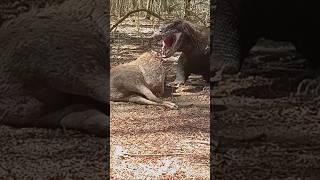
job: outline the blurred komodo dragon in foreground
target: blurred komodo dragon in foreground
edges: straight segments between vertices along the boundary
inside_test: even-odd
[[[307,79],[301,82],[298,87],[297,94],[307,95],[308,94],[320,95],[320,55],[317,44],[320,40],[319,31],[320,22],[318,18],[320,13],[317,5],[317,1],[310,1],[302,4],[300,0],[262,0],[258,1],[254,0],[216,0],[216,8],[214,12],[214,20],[212,40],[211,66],[212,74],[235,74],[239,72],[244,61],[248,56],[250,51],[260,38],[264,38],[276,41],[286,41],[290,42],[295,46],[296,50],[302,54],[307,59],[309,69],[307,77],[313,78],[318,77],[317,79]],[[214,80],[219,78],[211,78]]]
[[[0,3],[0,26],[6,21],[12,19],[13,19],[26,12],[28,12],[32,9],[36,9],[45,8],[46,6],[55,5],[62,3],[67,0],[1,0]]]
[[[151,52],[147,52],[138,57],[136,60],[129,63],[119,65],[111,69],[110,76],[110,100],[113,101],[131,102],[135,103],[151,105],[161,105],[167,107],[171,109],[176,109],[179,107],[171,102],[161,100],[155,94],[161,95],[164,93],[165,81],[165,70],[162,64],[162,59],[160,54],[159,56],[156,52],[152,51]]]
[[[175,81],[168,84],[174,86],[184,83],[192,73],[202,75],[205,80],[209,83],[210,77],[210,70],[209,55],[210,51],[209,42],[209,33],[200,31],[193,25],[187,21],[178,19],[171,22],[167,22],[160,26],[159,28],[151,37],[157,40],[162,40],[163,45],[161,50],[163,57],[167,58],[172,56],[176,52],[182,52],[178,60],[176,75]]]
[[[51,6],[40,10],[34,9],[2,24],[0,30],[0,124],[18,127],[37,127],[54,128],[63,127],[69,129],[75,129],[100,136],[108,136],[109,126],[108,110],[109,100],[109,67],[106,32],[108,22],[107,15],[107,5],[105,0],[69,0],[58,6]]]

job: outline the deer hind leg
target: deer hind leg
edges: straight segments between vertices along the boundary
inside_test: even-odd
[[[154,105],[159,105],[159,103],[149,100],[141,96],[137,95],[133,95],[128,97],[128,102],[138,103],[139,104]]]
[[[133,95],[127,98],[128,102],[139,103],[137,104],[151,105],[155,105],[164,106],[171,109],[175,109],[179,108],[173,103],[167,101],[157,102],[147,99],[144,97],[137,95]]]
[[[141,87],[140,85],[138,89],[137,87],[138,93],[139,93],[143,95],[148,99],[146,100],[149,100],[159,105],[161,105],[171,109],[178,109],[178,106],[177,105],[173,103],[168,101],[164,101],[154,95],[152,91],[150,89],[143,85],[141,85]]]

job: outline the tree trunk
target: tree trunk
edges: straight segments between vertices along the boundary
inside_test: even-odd
[[[162,11],[168,13],[168,4],[167,0],[162,0],[161,3],[161,5]]]
[[[123,0],[118,0],[118,6],[119,4],[118,11],[119,11],[118,18],[121,18],[122,16],[123,7],[122,9],[123,6],[122,4],[123,2]]]
[[[184,19],[189,20],[189,15],[190,17],[189,13],[190,15],[189,10],[190,12],[190,8],[191,2],[190,4],[191,0],[185,0],[185,12]]]
[[[151,11],[152,11],[153,0],[148,0],[147,5],[147,9]],[[145,17],[145,19],[151,20],[150,19],[150,14],[147,13]]]
[[[136,10],[137,8],[138,10],[138,5],[136,0],[132,0],[131,3],[132,1],[132,9]]]

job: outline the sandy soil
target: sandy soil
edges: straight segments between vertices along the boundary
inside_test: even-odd
[[[215,179],[307,179],[312,176],[320,175],[319,171],[320,165],[319,137],[320,133],[320,102],[319,98],[309,96],[301,97],[295,95],[296,89],[298,85],[306,76],[306,64],[304,59],[295,51],[287,51],[281,52],[281,49],[292,49],[292,47],[275,44],[268,49],[277,52],[253,51],[245,63],[241,73],[237,75],[230,76],[226,76],[220,84],[213,91],[214,104],[213,106],[215,117],[219,124],[221,139],[221,147],[216,155],[214,155],[213,168],[213,175]]]
[[[205,85],[200,76],[192,76],[186,85],[177,89],[166,88],[164,99],[174,102],[180,107],[179,110],[170,110],[163,107],[155,106],[141,105],[129,103],[111,103],[111,179],[209,179],[209,158],[210,154],[209,139],[209,118],[210,114],[209,99],[209,92],[202,90]],[[111,37],[112,45],[111,67],[113,67],[118,64],[132,61],[140,54],[150,49],[148,41],[146,37],[152,33],[153,29],[149,22],[143,22],[143,20],[139,35],[130,18],[123,23]],[[167,83],[174,80],[175,70],[175,64],[179,54],[167,60],[164,64],[168,74]],[[173,96],[171,92],[175,92]]]

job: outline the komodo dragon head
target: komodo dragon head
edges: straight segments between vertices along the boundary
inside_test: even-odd
[[[203,38],[201,33],[197,30],[195,29],[193,25],[187,21],[178,19],[179,20],[175,20],[172,22],[166,22],[159,27],[158,29],[151,37],[155,39],[156,40],[160,40],[162,41],[162,45],[161,52],[163,57],[166,58],[171,56],[176,52],[182,52],[187,53],[187,51],[191,51],[196,50],[193,48],[202,48],[202,44],[206,43],[208,42],[201,42]]]

